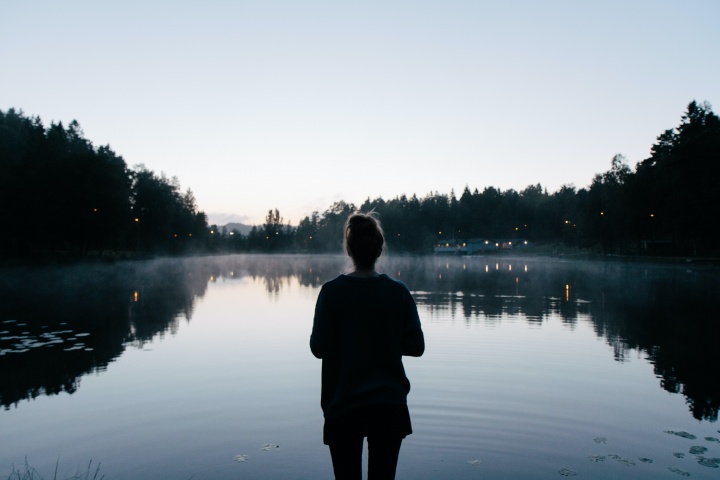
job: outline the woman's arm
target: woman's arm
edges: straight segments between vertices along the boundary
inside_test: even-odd
[[[323,357],[324,349],[324,344],[326,315],[325,310],[326,303],[325,300],[324,289],[321,289],[316,304],[312,331],[310,339],[310,348],[314,356],[320,359]]]
[[[411,295],[407,291],[406,311],[403,341],[402,355],[420,357],[424,352],[425,348],[424,337],[416,305]]]

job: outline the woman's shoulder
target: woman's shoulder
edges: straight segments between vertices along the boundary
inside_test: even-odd
[[[405,283],[398,279],[393,278],[386,274],[383,273],[376,276],[365,277],[361,276],[356,276],[341,274],[323,284],[322,289],[330,291],[337,289],[350,288],[354,285],[379,283],[383,284],[385,288],[402,290],[408,292],[409,290]]]
[[[388,275],[383,273],[378,277],[381,279],[393,288],[400,289],[409,292],[409,289],[405,283],[398,279],[393,278]]]
[[[331,289],[343,283],[343,279],[344,275],[342,274],[338,274],[337,276],[327,281],[322,285],[322,289]]]

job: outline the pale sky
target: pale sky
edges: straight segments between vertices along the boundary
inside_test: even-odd
[[[60,1],[6,0],[0,4],[0,110],[18,109],[45,122],[79,120],[87,138],[96,146],[109,144],[131,167],[140,164],[178,178],[183,189],[191,188],[211,223],[262,223],[267,210],[277,208],[293,225],[316,209],[321,213],[338,199],[359,204],[368,198],[456,191],[490,186],[518,190],[539,182],[552,193],[564,184],[586,187],[596,173],[607,171],[614,153],[624,153],[632,167],[647,156],[658,134],[677,125],[690,100],[709,101],[717,113],[720,107],[720,0],[488,1],[475,0],[349,1]]]

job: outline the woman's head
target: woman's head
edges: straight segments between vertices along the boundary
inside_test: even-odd
[[[357,269],[373,269],[376,261],[383,251],[384,245],[384,238],[382,229],[379,221],[373,211],[369,213],[354,213],[348,219],[345,225],[345,233],[344,242],[346,251],[351,258],[354,264]]]

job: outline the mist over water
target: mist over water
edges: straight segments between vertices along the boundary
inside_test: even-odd
[[[320,365],[307,348],[318,287],[348,267],[345,257],[248,255],[159,260],[101,265],[0,270],[0,431],[4,432],[0,469],[28,460],[49,477],[57,459],[70,468],[100,460],[107,478],[332,478],[332,468],[321,434]],[[554,478],[576,474],[596,478],[651,478],[688,474],[702,479],[718,473],[720,387],[717,358],[719,278],[718,271],[668,265],[489,256],[485,257],[387,257],[378,268],[407,284],[418,304],[428,347],[424,357],[404,360],[412,386],[409,400],[414,432],[404,443],[397,478]]]

